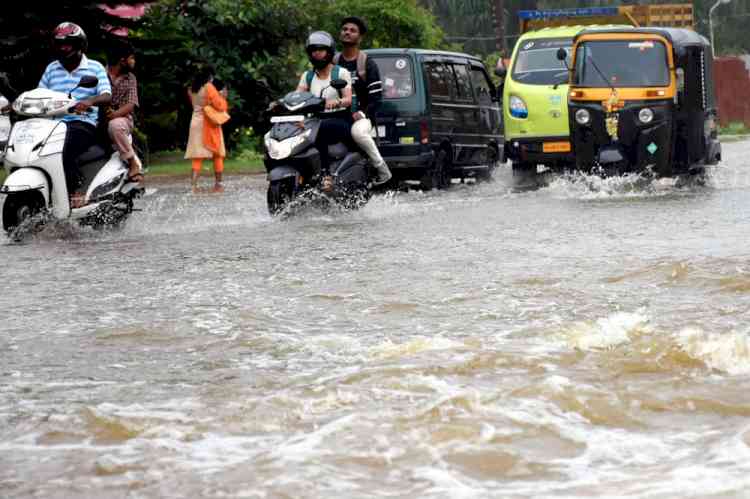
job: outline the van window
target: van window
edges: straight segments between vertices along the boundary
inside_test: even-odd
[[[551,85],[561,82],[559,81],[568,74],[565,64],[557,58],[557,52],[559,48],[564,48],[568,53],[568,65],[570,61],[570,55],[572,44],[572,38],[556,38],[552,39],[538,39],[521,41],[515,57],[511,78],[515,81],[526,84],[539,85]]]
[[[477,101],[488,106],[492,101],[493,88],[486,73],[481,68],[472,66],[470,72],[474,90]]]
[[[378,67],[380,73],[383,86],[383,99],[394,99],[406,97],[413,95],[415,90],[411,60],[409,58],[393,56],[394,57],[381,57],[373,58]]]
[[[453,75],[449,67],[442,63],[436,62],[427,62],[424,67],[430,91],[430,95],[436,99],[450,100],[451,96],[451,86],[455,86]]]
[[[470,101],[474,100],[471,83],[467,68],[464,64],[453,64],[452,66],[455,74],[456,86],[457,90],[456,97],[457,100]]]

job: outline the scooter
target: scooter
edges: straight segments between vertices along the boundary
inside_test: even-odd
[[[272,128],[263,138],[266,152],[264,161],[268,174],[267,206],[270,214],[288,213],[288,205],[300,206],[312,203],[323,208],[333,205],[348,209],[356,209],[366,204],[370,197],[372,169],[366,156],[357,151],[350,151],[345,144],[340,143],[329,146],[330,167],[328,171],[322,171],[319,151],[314,145],[324,113],[325,99],[308,92],[295,92],[288,94],[279,101],[270,120]],[[333,80],[330,86],[340,91],[346,86],[345,80]]]
[[[70,219],[97,228],[122,224],[133,210],[133,200],[143,194],[143,188],[137,183],[128,181],[128,168],[117,152],[109,154],[99,145],[91,147],[78,158],[79,168],[83,178],[82,190],[85,194],[83,207],[71,208],[63,165],[62,155],[67,129],[66,123],[56,117],[72,113],[77,102],[68,94],[39,88],[22,93],[13,101],[12,110],[20,118],[12,127],[5,147],[4,165],[8,175],[0,190],[6,197],[2,212],[3,228],[11,238],[18,240],[29,232],[40,229],[49,219],[58,220]],[[97,77],[83,76],[76,87],[93,88],[98,84]]]
[[[11,126],[10,118],[8,113],[0,113],[0,164],[2,164],[4,157],[4,153],[8,138],[10,134]],[[4,95],[0,94],[0,109],[5,109],[9,104],[8,100]]]

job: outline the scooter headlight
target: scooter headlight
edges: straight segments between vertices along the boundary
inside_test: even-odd
[[[299,135],[297,135],[278,141],[270,137],[270,133],[267,133],[264,139],[264,143],[269,156],[275,160],[280,160],[291,156],[296,147],[304,143],[306,139],[310,136],[312,130],[307,130]]]
[[[48,98],[44,98],[40,99],[36,98],[25,98],[21,99],[17,99],[13,104],[13,108],[16,113],[29,116],[56,114],[66,111],[66,107],[69,102],[65,100],[59,100]]]
[[[591,116],[588,110],[584,109],[578,109],[575,114],[575,118],[576,122],[580,125],[585,125],[590,124]]]
[[[639,111],[638,117],[640,122],[644,124],[647,124],[653,121],[654,115],[654,113],[652,109],[648,108],[644,108]]]
[[[528,109],[524,101],[519,97],[511,94],[509,101],[509,108],[511,116],[517,118],[524,119],[528,117]]]

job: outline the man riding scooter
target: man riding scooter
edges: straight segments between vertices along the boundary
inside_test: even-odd
[[[132,134],[134,126],[134,114],[139,105],[137,81],[133,71],[135,64],[135,50],[129,42],[120,41],[111,47],[107,55],[108,62],[107,71],[112,89],[112,98],[111,105],[107,109],[107,125],[108,133],[112,143],[122,159],[128,163],[128,180],[132,182],[142,182],[144,178],[142,171],[142,163],[136,154],[133,148]]]
[[[53,48],[57,59],[48,65],[39,83],[38,87],[60,92],[69,93],[78,101],[75,107],[75,115],[66,114],[59,119],[66,121],[67,131],[63,153],[63,164],[72,208],[83,206],[85,194],[79,191],[82,180],[76,161],[78,157],[97,142],[96,128],[98,119],[98,106],[111,103],[112,91],[105,68],[101,63],[87,58],[84,53],[87,47],[87,38],[81,27],[71,22],[63,22],[56,27],[53,33]],[[92,76],[98,78],[98,85],[93,88],[78,87],[79,82],[83,76]]]
[[[383,89],[378,67],[374,60],[367,58],[365,53],[360,50],[360,43],[367,30],[364,20],[355,16],[345,17],[341,22],[340,40],[343,46],[343,51],[334,56],[333,62],[348,70],[352,76],[352,85],[355,95],[352,106],[352,117],[354,121],[351,133],[353,139],[357,144],[368,156],[377,172],[377,176],[373,184],[378,185],[386,183],[393,175],[381,155],[372,137],[373,121],[382,100],[382,93]]]

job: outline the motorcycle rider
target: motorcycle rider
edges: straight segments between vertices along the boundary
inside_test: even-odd
[[[340,67],[335,67],[333,63],[335,41],[331,35],[324,31],[315,31],[308,36],[305,47],[310,62],[313,68],[303,73],[296,90],[302,92],[308,91],[317,96],[322,96],[325,100],[325,111],[316,140],[316,146],[319,151],[322,169],[327,172],[330,164],[330,158],[328,154],[328,146],[340,142],[351,143],[351,133],[352,117],[349,111],[352,99],[351,75],[348,70]],[[347,85],[341,92],[330,86],[331,81],[337,78],[347,81]]]
[[[56,59],[48,65],[39,83],[39,87],[68,94],[72,90],[72,97],[78,101],[74,108],[75,115],[65,115],[59,118],[66,122],[67,132],[62,155],[64,171],[72,208],[83,206],[85,194],[78,191],[82,180],[76,161],[78,157],[97,142],[96,128],[98,119],[98,106],[110,104],[112,91],[105,68],[100,62],[86,58],[87,38],[82,28],[71,22],[63,22],[53,30],[53,48]],[[93,76],[99,80],[95,88],[75,88],[83,76]]]
[[[132,72],[135,65],[135,51],[132,45],[125,41],[119,41],[110,48],[107,55],[108,64],[107,71],[112,89],[112,105],[107,107],[107,125],[109,137],[123,160],[127,162],[129,167],[128,177],[130,181],[139,182],[143,180],[141,169],[142,163],[133,150],[132,141],[132,132],[134,125],[134,113],[139,104],[137,81],[135,76]]]
[[[391,179],[392,174],[380,153],[371,134],[373,127],[372,121],[375,117],[382,100],[382,83],[378,67],[374,60],[367,58],[365,53],[360,50],[360,45],[363,37],[367,31],[367,25],[360,17],[350,16],[343,19],[340,24],[340,40],[343,46],[343,51],[334,56],[334,63],[349,70],[352,76],[352,84],[355,94],[354,103],[352,107],[353,116],[352,138],[369,157],[377,172],[377,176],[373,184],[380,185]]]

